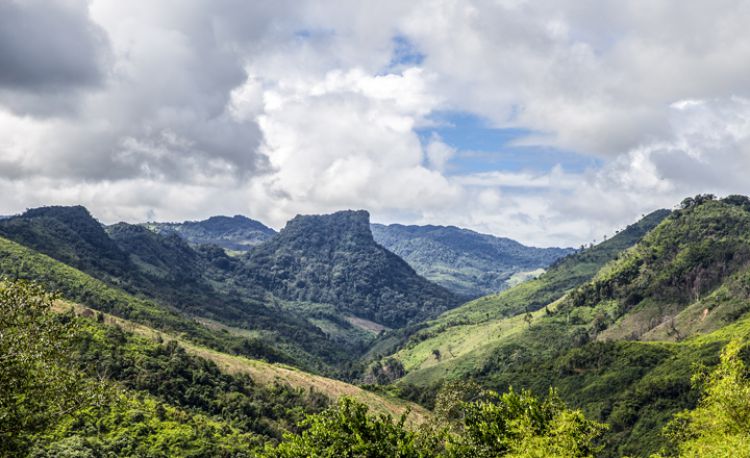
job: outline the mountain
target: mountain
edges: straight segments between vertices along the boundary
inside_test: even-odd
[[[523,283],[497,294],[490,295],[470,301],[424,324],[412,334],[395,331],[393,336],[381,340],[373,353],[394,353],[407,369],[406,382],[422,385],[437,384],[448,374],[462,376],[485,360],[497,345],[507,337],[505,333],[518,331],[518,323],[523,323],[524,313],[538,311],[558,300],[570,291],[592,279],[603,266],[640,241],[646,234],[657,226],[671,213],[667,210],[657,210],[628,226],[606,241],[580,252],[573,253],[553,263],[546,272],[537,278]],[[436,360],[434,350],[447,357]]]
[[[449,289],[457,294],[467,297],[476,297],[498,292],[508,287],[512,279],[522,278],[534,275],[539,269],[543,269],[556,260],[574,251],[569,248],[540,248],[528,247],[508,238],[497,237],[451,226],[408,226],[397,224],[388,225],[372,224],[372,231],[375,241],[401,257],[406,261],[422,276]]]
[[[92,217],[88,210],[81,206],[64,207],[59,205],[26,210],[25,213],[0,220],[0,236],[10,239],[50,256],[74,267],[116,277],[126,275],[128,270],[128,257],[107,234],[101,224]]]
[[[214,216],[202,221],[188,221],[180,223],[159,223],[155,222],[143,224],[144,226],[161,235],[176,234],[183,238],[192,245],[215,244],[227,250],[245,252],[276,235],[276,231],[256,221],[241,215],[236,215],[232,217],[224,216]]]
[[[381,330],[432,316],[459,304],[459,299],[446,290],[420,277],[402,260],[373,241],[366,212],[345,212],[328,216],[299,217],[290,222],[284,231],[244,256],[231,256],[216,245],[191,246],[177,233],[160,234],[139,225],[121,223],[104,227],[84,207],[43,207],[0,221],[0,236],[50,257],[124,293],[149,301],[155,306],[199,320],[217,329],[238,328],[251,333],[255,347],[278,346],[287,360],[328,373],[356,370],[346,365],[358,357]],[[94,306],[91,300],[97,297],[68,284],[69,298]],[[9,274],[14,267],[8,263]]]
[[[64,297],[104,311],[117,311],[126,318],[140,317],[146,324],[184,330],[203,343],[209,340],[201,329],[191,324],[194,318],[244,329],[249,339],[240,339],[231,344],[235,351],[255,355],[268,355],[270,359],[287,361],[311,369],[333,371],[344,361],[354,358],[370,336],[344,320],[324,330],[291,307],[280,311],[279,304],[262,288],[238,275],[246,269],[239,260],[228,256],[222,249],[210,246],[193,249],[177,235],[162,236],[140,226],[121,223],[104,228],[84,207],[42,207],[0,222],[0,275],[37,280],[60,289]],[[330,334],[334,331],[351,342],[345,349]]]
[[[369,215],[366,211],[343,211],[328,215],[295,216],[274,238],[258,246],[245,257],[248,277],[278,297],[290,300],[334,304],[341,312],[388,326],[396,327],[428,318],[459,304],[460,299],[449,291],[422,278],[402,259],[376,243],[370,230]]]
[[[684,200],[679,211],[655,213],[605,243],[623,246],[627,240],[636,242],[624,251],[610,250],[603,244],[560,260],[542,277],[495,295],[474,301],[448,312],[410,336],[387,358],[401,364],[404,375],[395,385],[416,400],[447,380],[472,378],[485,388],[526,387],[543,394],[553,385],[564,399],[582,409],[588,416],[611,425],[603,440],[606,447],[602,456],[648,456],[669,445],[661,429],[681,410],[695,408],[701,388],[690,381],[697,367],[712,367],[718,363],[721,350],[732,339],[746,339],[750,325],[750,216],[750,199],[736,195],[719,200],[707,195]]]
[[[347,401],[317,419],[312,429],[294,426],[305,413],[318,413],[333,399],[352,395],[378,412],[397,415],[409,408],[423,420],[432,414],[406,400],[464,420],[452,445],[471,446],[472,437],[482,437],[481,447],[527,447],[530,441],[502,433],[513,416],[520,413],[542,457],[550,454],[552,439],[564,450],[571,444],[560,432],[583,434],[587,456],[673,456],[685,447],[702,450],[702,432],[710,428],[714,447],[730,435],[744,445],[748,423],[746,364],[750,350],[750,199],[738,195],[719,199],[706,195],[684,200],[677,211],[654,211],[602,243],[557,259],[540,277],[456,307],[457,296],[419,276],[407,263],[374,241],[366,211],[295,217],[279,234],[247,253],[231,256],[215,244],[192,246],[176,234],[161,235],[141,226],[122,223],[104,227],[82,207],[45,207],[0,221],[0,301],[2,320],[3,373],[10,375],[0,393],[24,409],[0,407],[0,455],[79,456],[138,454],[153,456],[235,456],[259,453],[286,435],[286,450],[313,437],[330,438],[338,425],[346,432],[350,415],[367,431],[394,431],[365,417],[362,407]],[[319,372],[388,386],[366,390],[304,371]],[[441,456],[441,438],[426,456]],[[409,433],[403,430],[392,438],[402,444]],[[383,392],[400,396],[401,401],[382,396]],[[735,445],[723,445],[724,457]],[[668,423],[673,434],[662,434]],[[476,456],[470,447],[463,456]]]

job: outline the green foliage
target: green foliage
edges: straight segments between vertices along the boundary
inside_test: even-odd
[[[223,374],[214,363],[189,355],[174,342],[161,344],[124,332],[120,328],[100,323],[95,317],[84,319],[69,313],[61,314],[51,313],[52,297],[37,286],[23,281],[1,281],[0,289],[0,455],[47,457],[147,456],[151,457],[194,456],[250,456],[250,451],[268,441],[280,439],[284,431],[293,430],[305,414],[320,411],[329,401],[316,392],[304,392],[278,383],[268,386],[257,386],[248,376]],[[105,388],[112,396],[103,396]]]
[[[564,457],[568,458],[593,456],[599,448],[592,443],[607,428],[603,425],[586,419],[580,411],[572,411],[567,409],[553,389],[545,399],[541,400],[531,395],[529,391],[514,392],[512,388],[502,395],[492,392],[485,393],[486,399],[472,402],[465,405],[465,433],[454,440],[452,456],[481,457]]]
[[[302,425],[306,429],[300,434],[287,434],[279,445],[267,447],[264,456],[277,458],[332,457],[396,457],[411,458],[435,456],[434,450],[437,445],[436,438],[408,430],[405,426],[405,415],[396,423],[391,417],[383,415],[376,417],[369,416],[367,407],[352,400],[344,398],[334,407],[318,415],[309,416]]]
[[[431,317],[458,304],[460,299],[443,288],[423,279],[402,259],[375,243],[370,232],[369,215],[364,211],[345,211],[329,215],[297,216],[274,238],[256,247],[244,258],[246,265],[244,275],[247,281],[259,285],[279,297],[289,300],[332,304],[340,311],[393,327],[401,326]]]
[[[749,349],[745,340],[734,340],[728,344],[722,353],[720,365],[707,374],[698,371],[693,381],[699,386],[702,392],[702,397],[696,409],[684,411],[675,416],[666,429],[667,434],[676,446],[676,456],[683,457],[717,458],[730,456],[739,458],[750,457],[750,374],[743,356],[747,359]]]
[[[367,415],[367,407],[345,398],[336,406],[318,415],[309,416],[303,425],[308,429],[299,434],[287,434],[279,446],[267,446],[264,457],[373,457],[449,457],[453,458],[486,457],[589,457],[599,448],[593,443],[604,429],[603,425],[586,419],[581,412],[567,409],[553,391],[545,400],[538,400],[526,392],[517,393],[512,390],[502,395],[487,392],[481,400],[456,404],[462,413],[460,428],[449,430],[442,427],[426,426],[417,431],[410,431],[405,427],[403,416],[398,422],[387,416],[374,417]]]
[[[111,457],[147,457],[151,458],[184,457],[251,457],[253,450],[261,445],[262,441],[252,434],[242,433],[220,421],[212,420],[203,415],[190,413],[143,396],[135,396],[129,393],[120,393],[115,401],[84,413],[62,424],[54,431],[39,439],[31,450],[30,457],[41,458],[74,457],[78,458]]]
[[[79,381],[79,374],[70,367],[66,358],[78,327],[70,316],[56,316],[50,312],[52,298],[33,285],[22,281],[16,282],[0,280],[0,455],[22,454],[34,435],[42,433],[59,421],[74,414],[88,403],[93,402],[97,392],[92,383]]]
[[[245,433],[250,432],[267,439],[279,439],[284,431],[292,429],[305,413],[317,412],[328,404],[328,399],[323,395],[314,391],[306,392],[278,383],[268,386],[257,385],[249,376],[240,374],[233,375],[222,372],[213,362],[189,354],[174,341],[159,343],[124,332],[119,327],[105,326],[88,321],[77,340],[76,352],[71,354],[81,371],[92,376],[103,374],[126,389],[138,392],[145,392],[163,402],[193,412],[208,416],[220,418],[223,422]]]
[[[572,249],[527,247],[510,239],[492,236],[454,227],[436,226],[406,226],[395,224],[386,226],[377,224],[371,225],[375,241],[406,260],[420,275],[464,297],[475,297],[498,292],[508,287],[509,281],[513,275],[546,267],[557,259],[570,253]]]

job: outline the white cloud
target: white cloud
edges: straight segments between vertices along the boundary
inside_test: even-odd
[[[448,161],[456,154],[456,149],[444,143],[437,134],[433,134],[426,148],[427,161],[432,169],[440,172],[444,172]]]
[[[245,213],[279,226],[296,213],[320,213],[345,208],[368,208],[380,221],[455,224],[539,244],[577,244],[610,233],[651,209],[672,205],[697,192],[750,193],[744,174],[750,164],[750,83],[750,36],[745,31],[750,5],[742,0],[721,0],[709,3],[656,0],[646,2],[449,0],[404,2],[188,0],[180,1],[53,0],[45,10],[38,1],[9,3],[3,8],[41,28],[55,11],[61,14],[42,41],[11,37],[0,42],[0,61],[19,64],[0,68],[0,190],[4,196],[0,214],[42,204],[83,203],[104,220],[142,220],[151,214],[164,219],[197,218],[219,213]],[[429,126],[432,113],[445,110],[465,111],[483,117],[496,127],[523,127],[537,134],[522,141],[598,156],[604,165],[577,172],[564,167],[490,170],[456,176],[450,162],[461,159],[460,147],[435,136],[424,141],[416,130]],[[409,42],[424,59],[399,63],[394,36]],[[57,49],[53,59],[38,59]]]

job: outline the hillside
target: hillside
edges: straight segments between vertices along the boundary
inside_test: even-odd
[[[536,275],[540,269],[545,269],[556,260],[572,252],[570,248],[540,248],[528,247],[508,238],[497,237],[451,226],[408,226],[397,224],[387,225],[371,224],[374,240],[401,257],[425,278],[443,286],[459,295],[472,298],[498,292],[512,285],[514,278]]]
[[[194,248],[176,234],[161,235],[138,225],[120,223],[105,228],[82,207],[43,207],[0,222],[0,233],[30,250],[45,254],[123,294],[177,314],[246,330],[261,347],[279,346],[286,359],[302,366],[350,377],[356,369],[350,366],[384,327],[436,314],[458,304],[458,300],[447,291],[421,278],[401,259],[374,243],[369,230],[367,215],[344,214],[327,217],[300,217],[289,224],[289,230],[258,247],[258,256],[232,257],[216,245],[201,245]],[[67,278],[54,280],[67,286],[66,292],[73,292],[71,299],[96,307],[89,297]],[[28,256],[27,264],[41,257]],[[292,284],[276,280],[294,278]],[[45,269],[28,266],[38,273]],[[8,263],[6,273],[15,267]]]
[[[658,225],[670,212],[665,210],[659,210],[646,216],[608,240],[583,251],[572,254],[558,260],[539,278],[530,280],[498,294],[486,296],[466,303],[426,323],[412,334],[403,336],[397,331],[391,339],[385,338],[379,344],[378,353],[391,353],[395,351],[386,344],[396,345],[396,356],[409,372],[407,380],[436,382],[444,376],[444,371],[454,372],[452,366],[458,362],[458,356],[468,355],[466,364],[469,369],[476,361],[485,358],[495,345],[507,337],[505,332],[516,332],[525,312],[535,312],[561,298],[565,293],[591,279],[601,267],[616,257],[619,253],[635,244],[649,231]],[[446,356],[438,362],[433,353],[434,349]]]
[[[370,230],[369,215],[366,211],[343,211],[328,215],[298,216],[291,220],[279,234],[267,242],[258,246],[244,257],[247,277],[278,297],[290,300],[332,304],[341,312],[391,327],[395,327],[434,316],[459,304],[459,299],[447,290],[420,277],[405,261],[376,243]]]
[[[276,234],[274,230],[257,221],[241,215],[236,215],[232,217],[224,216],[214,216],[202,221],[187,221],[180,223],[167,223],[157,222],[145,223],[144,226],[156,233],[164,235],[175,234],[181,237],[194,246],[208,244],[217,245],[229,251],[238,252],[248,251],[253,247],[268,240]]]
[[[357,387],[285,366],[240,357],[198,345],[175,334],[161,331],[69,302],[55,301],[38,286],[24,281],[0,280],[0,305],[4,314],[0,329],[0,348],[4,349],[0,425],[0,455],[7,456],[254,456],[264,445],[280,440],[285,432],[296,431],[306,414],[316,413],[343,396],[362,402],[377,412],[392,415],[408,414],[410,426],[422,423],[429,414],[418,406],[365,391]],[[8,400],[23,404],[25,409],[13,409]],[[4,339],[20,333],[29,340]]]
[[[555,385],[564,399],[582,408],[589,416],[612,425],[605,438],[608,447],[605,456],[648,455],[666,444],[660,430],[678,410],[695,407],[698,393],[690,380],[696,365],[716,365],[720,350],[731,338],[744,337],[750,324],[750,282],[750,236],[750,200],[733,196],[719,201],[701,196],[690,200],[647,233],[631,248],[617,255],[588,280],[558,296],[545,305],[521,308],[539,290],[532,281],[492,298],[478,300],[446,314],[433,326],[416,334],[393,357],[402,361],[407,375],[399,382],[403,393],[413,392],[412,383],[426,388],[447,379],[472,377],[488,388],[501,389],[509,385],[529,387],[540,393]],[[550,272],[573,260],[569,257]],[[498,318],[485,318],[489,312]]]
[[[162,331],[105,313],[97,320],[105,326],[121,329],[132,339],[144,338],[153,344],[160,341],[175,342],[188,354],[215,364],[222,372],[231,376],[248,375],[258,387],[279,387],[295,389],[300,394],[309,393],[313,396],[319,395],[335,402],[343,397],[350,397],[370,407],[373,412],[387,414],[398,417],[407,412],[410,424],[418,425],[427,420],[431,413],[417,404],[395,398],[390,398],[338,380],[314,374],[286,364],[270,362],[239,355],[235,355],[206,347],[184,339],[172,333]],[[59,313],[73,312],[80,317],[91,317],[97,315],[95,310],[70,302],[58,301],[53,308]]]
[[[47,222],[54,228],[68,228],[55,219],[29,221],[19,217],[13,219],[14,236],[21,240],[32,239],[47,252],[65,259],[73,259],[86,270],[80,270],[59,260],[0,236],[0,275],[39,281],[52,290],[58,291],[67,299],[157,328],[183,333],[191,339],[227,351],[291,363],[312,370],[336,372],[339,366],[353,358],[372,336],[342,319],[322,330],[320,322],[315,323],[291,307],[281,312],[282,301],[267,300],[262,295],[247,287],[239,288],[231,283],[233,268],[239,268],[238,262],[219,249],[195,252],[180,239],[156,235],[140,227],[122,224],[109,229],[113,238],[109,238],[100,225],[84,224],[96,220],[74,208],[74,212],[85,221],[74,223],[101,231],[116,258],[122,276],[115,277],[105,259],[97,258],[91,245],[74,238],[76,231],[47,231]],[[242,339],[214,332],[193,320],[198,318],[216,320],[245,329],[246,334]],[[342,347],[339,339],[348,339],[349,348]],[[72,242],[58,235],[68,236]],[[340,338],[332,338],[333,331]]]

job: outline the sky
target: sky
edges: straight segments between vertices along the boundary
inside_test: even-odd
[[[750,195],[750,2],[743,0],[686,1],[678,0],[611,1],[593,0],[339,0],[0,0],[0,214],[12,214],[41,205],[83,204],[102,222],[182,221],[222,214],[243,214],[279,229],[295,214],[327,213],[343,209],[367,209],[377,223],[457,225],[538,246],[576,246],[602,239],[654,209],[675,207],[686,196],[702,193]]]

